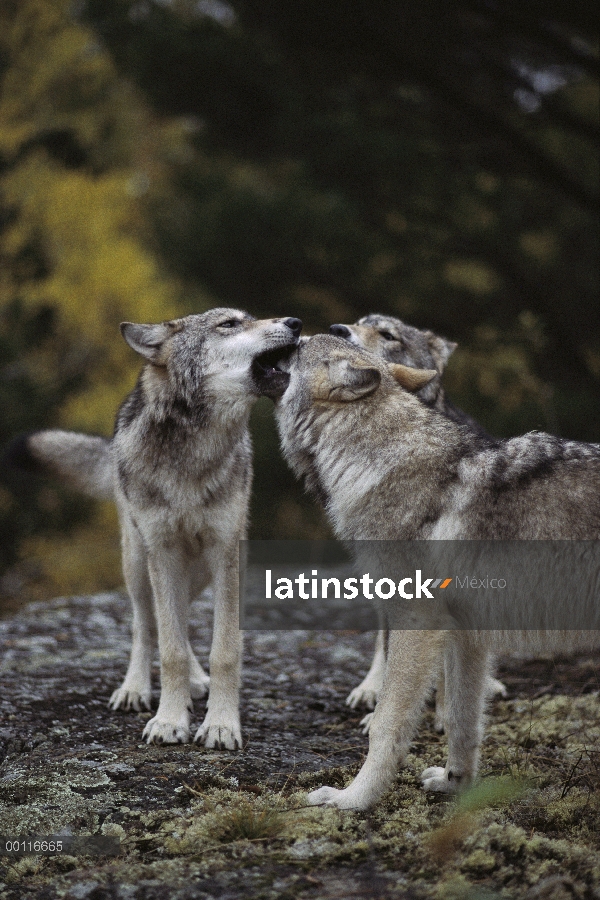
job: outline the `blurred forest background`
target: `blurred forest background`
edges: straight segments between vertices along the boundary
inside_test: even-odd
[[[575,438],[600,442],[600,307],[598,303],[598,3],[585,0],[501,0],[446,2],[439,0],[318,0],[1,0],[0,16],[0,443],[23,431],[52,426],[110,434],[116,407],[135,381],[139,362],[119,337],[120,320],[156,321],[222,304],[245,308],[257,316],[299,315],[308,334],[374,311],[390,313],[460,342],[445,379],[450,396],[498,436],[539,428]],[[5,610],[26,598],[112,587],[121,583],[116,516],[111,504],[91,504],[56,488],[3,472],[0,487],[0,594]],[[305,497],[279,456],[269,401],[261,401],[253,418],[256,474],[252,518],[252,537],[315,537],[327,534],[322,513]]]

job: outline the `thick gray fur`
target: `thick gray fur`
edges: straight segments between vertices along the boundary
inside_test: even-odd
[[[239,628],[238,585],[238,543],[245,538],[252,476],[251,444],[247,420],[258,396],[280,391],[289,377],[275,367],[278,359],[292,351],[302,326],[298,319],[256,320],[245,312],[221,307],[205,313],[158,324],[122,323],[123,339],[146,360],[136,385],[119,410],[112,440],[60,431],[35,432],[24,440],[28,462],[89,495],[113,499],[117,505],[121,527],[124,578],[133,606],[133,637],[131,659],[123,684],[110,697],[111,709],[150,709],[152,657],[157,635],[161,666],[161,695],[157,714],[147,723],[143,734],[148,742],[173,743],[189,741],[192,698],[206,695],[209,679],[195,657],[188,639],[188,609],[190,600],[212,582],[215,600],[214,631],[210,656],[210,691],[207,714],[194,739],[210,747],[233,749],[241,746],[239,703],[242,640]]]
[[[467,413],[455,406],[446,394],[442,381],[442,377],[450,357],[457,348],[458,344],[427,329],[420,329],[407,324],[396,317],[374,313],[363,317],[352,325],[333,325],[330,330],[332,334],[342,337],[354,345],[373,353],[390,363],[399,363],[412,368],[435,371],[431,381],[416,393],[421,400],[459,424],[466,425],[484,437],[490,437],[483,427]]]
[[[436,373],[428,383],[415,393],[418,398],[459,424],[466,426],[479,436],[493,440],[477,421],[453,404],[445,393],[442,377],[448,361],[458,344],[427,329],[420,329],[410,325],[395,317],[374,313],[363,317],[353,324],[335,324],[330,327],[330,333],[343,338],[353,345],[371,352],[390,363],[399,363],[412,368],[432,371]],[[350,693],[346,702],[352,709],[363,705],[373,710],[382,687],[386,660],[387,640],[384,631],[380,630],[377,636],[374,655],[367,675]],[[444,678],[441,672],[437,685],[434,727],[439,734],[444,731]],[[489,683],[489,695],[506,696],[506,688],[501,682],[490,676]],[[373,715],[367,714],[360,722],[365,735],[369,730]]]
[[[492,443],[421,402],[414,393],[436,374],[390,364],[333,336],[318,335],[302,343],[289,362],[290,384],[277,402],[276,413],[283,451],[293,470],[323,500],[338,538],[353,540],[596,540],[600,539],[600,446],[571,441],[536,432]],[[344,791],[326,787],[309,794],[309,802],[345,808],[368,808],[391,786],[399,763],[406,755],[441,658],[445,665],[448,760],[446,768],[428,767],[422,774],[424,789],[451,793],[470,783],[477,773],[490,655],[508,650],[538,653],[600,646],[599,631],[392,631],[383,689],[372,720],[367,760],[355,779]]]

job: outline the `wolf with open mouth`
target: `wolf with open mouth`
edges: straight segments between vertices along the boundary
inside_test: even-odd
[[[239,699],[242,642],[238,609],[238,543],[245,538],[252,476],[252,456],[248,422],[252,406],[260,395],[280,396],[290,378],[278,366],[296,347],[303,323],[295,318],[257,320],[239,309],[220,308],[158,324],[121,324],[124,339],[146,362],[136,385],[119,410],[112,439],[54,430],[36,432],[16,440],[8,453],[14,464],[48,474],[86,495],[116,501],[121,526],[124,579],[133,605],[133,638],[131,656],[125,679],[109,700],[112,710],[150,708],[152,658],[157,633],[161,668],[161,695],[157,713],[145,726],[143,735],[149,743],[189,742],[192,701],[208,692],[209,678],[197,661],[188,640],[188,609],[190,600],[212,582],[215,599],[214,629],[210,659],[210,689],[207,714],[194,739],[214,748],[235,749],[241,746]]]

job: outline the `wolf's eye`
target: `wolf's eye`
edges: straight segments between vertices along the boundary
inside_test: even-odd
[[[388,331],[380,331],[380,336],[384,338],[386,340],[391,341],[398,340]]]
[[[223,322],[219,323],[219,328],[223,328],[228,329],[235,327],[240,324],[239,320],[234,319],[230,319]]]

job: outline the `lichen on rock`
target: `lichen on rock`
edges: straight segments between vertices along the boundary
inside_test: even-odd
[[[362,713],[345,708],[344,697],[368,667],[372,635],[290,633],[247,635],[242,700],[245,746],[238,754],[209,751],[196,745],[149,747],[140,738],[148,714],[109,712],[106,701],[125,672],[130,641],[127,599],[116,593],[33,604],[0,624],[2,694],[0,698],[0,817],[3,835],[48,834],[99,835],[120,839],[119,856],[55,855],[0,859],[0,900],[164,900],[166,889],[173,900],[239,900],[261,898],[391,897],[442,900],[594,898],[600,895],[600,851],[597,825],[600,813],[600,656],[560,660],[505,660],[500,674],[509,687],[509,698],[491,704],[480,768],[484,784],[511,783],[515,790],[481,792],[472,804],[422,792],[418,776],[423,767],[444,762],[447,743],[432,730],[433,713],[430,707],[392,790],[368,813],[306,807],[306,793],[324,783],[344,787],[357,772],[369,746],[358,726]],[[203,599],[192,606],[192,640],[204,662],[210,645],[211,607]],[[206,705],[197,701],[194,716],[200,722]]]

